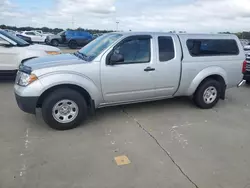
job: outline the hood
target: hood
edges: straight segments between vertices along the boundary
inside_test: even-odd
[[[73,54],[59,54],[61,55],[56,55],[41,57],[32,59],[25,62],[24,65],[29,67],[33,70],[35,70],[45,68],[60,66],[68,65],[85,63],[85,61],[77,57]]]
[[[35,50],[50,51],[60,51],[60,49],[58,48],[46,45],[34,44],[32,45],[30,45],[26,47],[27,49],[31,50]]]

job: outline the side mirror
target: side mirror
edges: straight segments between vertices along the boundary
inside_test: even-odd
[[[117,64],[115,63],[120,63],[124,62],[124,58],[123,55],[116,53],[115,53],[111,55],[109,64],[112,65]]]

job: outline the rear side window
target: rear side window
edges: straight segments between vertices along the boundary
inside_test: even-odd
[[[230,55],[238,55],[239,53],[238,45],[237,44],[235,40],[229,39],[190,39],[188,40],[187,41],[187,45],[189,52],[191,56],[211,56]]]
[[[159,58],[160,62],[163,62],[168,61],[174,58],[175,56],[174,46],[172,37],[163,36],[159,36],[161,37],[158,37],[159,53]]]

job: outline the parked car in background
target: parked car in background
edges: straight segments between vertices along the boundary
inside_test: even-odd
[[[102,33],[97,33],[93,34],[93,39],[95,39],[103,35]]]
[[[66,31],[66,41],[69,47],[69,48],[74,49],[78,48],[76,47],[81,47],[86,45],[87,44],[93,39],[92,35],[88,32],[82,31]]]
[[[66,44],[72,49],[77,49],[75,48],[84,46],[90,42],[93,38],[91,34],[87,32],[83,31],[75,31],[67,30],[69,31],[65,31],[58,34],[57,35],[49,36],[46,37],[46,44],[50,44],[54,46],[58,46],[60,44]]]
[[[20,64],[21,63],[33,58],[44,56],[52,55],[56,54],[60,54],[60,49],[53,47],[44,45],[40,45],[36,44],[32,45],[28,43],[20,38],[5,31],[0,29],[0,77],[3,78],[12,77],[15,75]]]
[[[248,43],[248,44],[244,46],[244,50],[246,54],[249,53],[250,53],[250,43]]]
[[[22,39],[30,44],[32,44],[33,43],[30,37],[24,36],[20,34],[16,34],[16,36]]]
[[[16,35],[17,32],[12,30],[6,29],[4,30],[7,31],[7,32],[12,34],[15,35]]]
[[[243,46],[243,47],[249,44],[249,40],[247,39],[240,39],[240,41]]]
[[[47,36],[45,41],[46,43],[46,44],[54,46],[56,46],[56,47],[60,45],[58,44],[62,44],[66,43],[66,37],[65,32],[67,31],[63,31],[55,35],[53,35]]]
[[[25,31],[20,34],[22,36],[31,38],[31,41],[37,43],[45,43],[45,40],[47,36],[45,36],[37,32],[33,31]]]
[[[160,33],[144,32],[146,33],[127,32],[129,33],[110,33],[97,38],[77,52],[73,54],[63,54],[51,57],[32,59],[23,63],[20,67],[15,86],[15,93],[18,106],[26,112],[35,114],[36,108],[42,108],[42,115],[46,123],[51,127],[55,129],[64,130],[73,128],[79,125],[86,117],[89,109],[92,113],[94,109],[109,106],[148,101],[170,98],[178,96],[191,96],[198,107],[205,109],[212,108],[221,99],[225,99],[225,89],[243,85],[245,80],[242,80],[242,66],[245,56],[242,46],[238,38],[234,35],[203,35]]]
[[[250,53],[247,53],[246,56],[246,61],[245,61],[243,66],[242,71],[244,75],[243,79],[246,80],[247,84],[250,84]]]
[[[38,33],[41,35],[45,36],[54,35],[52,33],[44,32],[41,30],[31,30]]]

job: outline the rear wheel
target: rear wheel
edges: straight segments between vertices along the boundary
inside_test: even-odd
[[[218,81],[211,79],[204,81],[198,88],[194,95],[194,101],[197,106],[203,109],[208,109],[214,107],[217,103],[220,98],[221,92],[222,89],[220,84]]]
[[[57,40],[52,40],[51,42],[52,46],[56,46],[56,48],[59,44],[59,41]]]
[[[70,47],[68,48],[75,49],[78,47],[78,46],[77,42],[75,40],[71,40],[73,41],[70,41],[68,45]]]
[[[86,119],[87,115],[87,107],[86,102],[83,96],[75,90],[65,88],[63,89],[59,89],[55,91],[46,97],[42,105],[42,114],[45,122],[52,128],[58,130],[67,130],[72,129],[80,125],[83,120]]]

